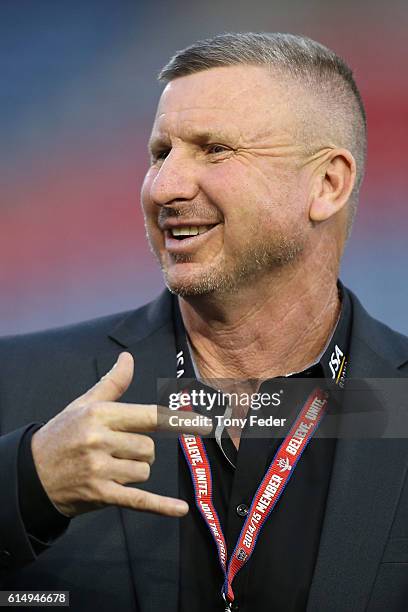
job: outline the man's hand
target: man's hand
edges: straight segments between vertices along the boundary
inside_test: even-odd
[[[162,428],[167,409],[160,408],[160,414],[156,405],[136,405],[116,402],[128,388],[133,376],[133,359],[130,353],[121,353],[114,367],[93,387],[58,414],[34,434],[32,440],[32,451],[35,465],[42,484],[50,499],[58,510],[70,517],[109,505],[116,505],[137,510],[148,511],[170,516],[180,517],[188,512],[188,504],[181,500],[163,496],[135,488],[123,486],[129,483],[141,483],[148,480],[155,455],[154,442],[146,433]],[[209,433],[208,429],[174,428],[176,432]]]

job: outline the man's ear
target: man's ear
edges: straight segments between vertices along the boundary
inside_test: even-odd
[[[346,149],[332,149],[329,155],[321,165],[316,173],[310,205],[309,212],[310,219],[315,222],[325,221],[341,210],[346,204],[349,199],[355,183],[356,177],[356,164],[353,155]]]

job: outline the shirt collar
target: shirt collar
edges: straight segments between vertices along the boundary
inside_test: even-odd
[[[318,358],[301,371],[288,374],[285,377],[307,377],[326,378],[334,381],[342,387],[344,382],[345,375],[347,367],[351,328],[352,312],[352,308],[350,298],[342,283],[338,280],[338,289],[341,302],[341,309],[338,320],[329,339]],[[195,363],[191,347],[183,325],[177,297],[173,296],[175,312],[176,336],[184,336],[186,355],[189,362],[187,370],[190,370],[190,375],[200,380],[199,372]]]
[[[351,310],[352,308],[350,298],[342,283],[338,280],[338,289],[341,302],[341,308],[338,320],[325,346],[319,356],[309,365],[299,372],[294,372],[287,375],[287,377],[306,377],[310,376],[327,378],[341,384],[344,380],[348,358],[351,328]]]

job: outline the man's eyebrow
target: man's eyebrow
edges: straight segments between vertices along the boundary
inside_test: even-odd
[[[152,153],[163,148],[165,148],[171,146],[170,142],[167,138],[163,137],[155,136],[153,136],[149,139],[148,144],[148,149],[150,153]]]
[[[231,142],[233,139],[233,135],[226,133],[220,129],[206,130],[198,130],[194,129],[187,132],[184,139],[195,144],[202,145],[214,142],[218,140],[227,142]],[[152,136],[148,143],[148,148],[150,152],[153,152],[171,146],[171,144],[168,138],[163,136]]]
[[[198,144],[207,144],[215,140],[219,139],[224,140],[222,139],[227,139],[227,135],[220,130],[215,129],[213,130],[196,130],[192,131],[189,135],[189,139],[194,142]]]
[[[196,144],[203,145],[220,141],[231,143],[237,139],[237,134],[232,131],[226,131],[219,127],[213,127],[215,128],[201,130],[197,129],[193,129],[187,134],[188,140]]]

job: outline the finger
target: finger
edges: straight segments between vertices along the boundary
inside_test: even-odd
[[[157,429],[158,419],[158,407],[154,404],[133,404],[121,402],[104,402],[100,407],[104,424],[112,430],[120,432],[144,433],[153,432]]]
[[[112,402],[103,405],[104,411],[104,423],[112,429],[117,431],[138,432],[144,433],[158,431],[165,431],[177,433],[187,433],[199,435],[208,435],[212,430],[212,420],[208,417],[197,413],[187,412],[177,412],[166,407],[149,404],[129,404],[120,402]]]
[[[131,433],[115,431],[110,431],[107,437],[107,442],[111,450],[110,453],[112,457],[123,459],[128,459],[148,462],[151,466],[154,461],[155,455],[155,444],[151,437],[136,433]]]
[[[180,517],[186,515],[190,509],[186,501],[175,498],[162,496],[135,488],[121,485],[111,481],[106,488],[105,500],[107,504],[112,504],[131,509],[142,511],[173,517]]]
[[[82,402],[111,401],[119,399],[128,388],[133,378],[134,368],[133,358],[131,354],[127,352],[122,352],[119,356],[116,362],[110,371],[106,374],[91,388],[77,400]]]
[[[120,484],[141,483],[146,482],[150,476],[150,465],[146,462],[136,461],[125,459],[119,459],[111,458],[107,465],[107,473],[110,479]]]

